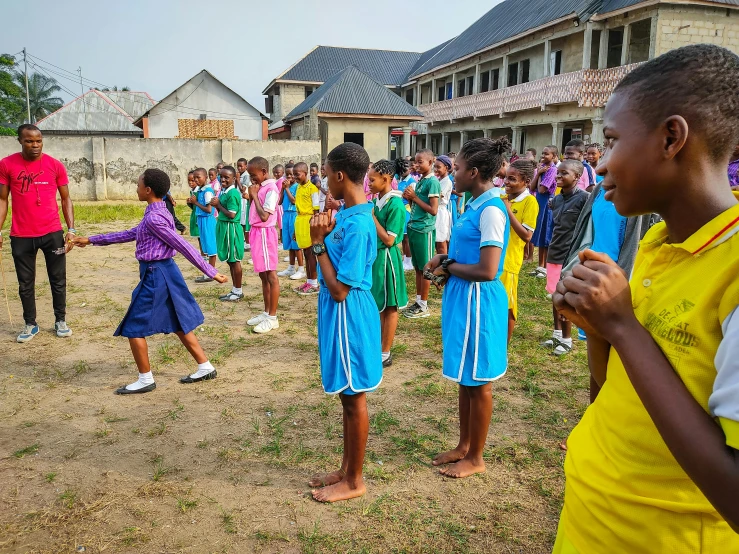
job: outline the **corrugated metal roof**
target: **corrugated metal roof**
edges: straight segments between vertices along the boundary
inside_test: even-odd
[[[329,78],[303,102],[289,113],[285,118],[285,121],[305,113],[314,108],[321,113],[335,113],[379,115],[406,116],[412,118],[423,117],[419,111],[385,86],[353,66],[350,66]]]
[[[37,124],[40,129],[48,131],[91,132],[128,132],[140,134],[141,129],[133,125],[134,117],[127,109],[132,110],[136,113],[143,113],[155,104],[148,94],[140,92],[116,91],[105,92],[97,90],[90,90],[41,120]]]
[[[537,27],[541,26],[566,16],[578,14],[585,11],[593,0],[506,0],[493,8],[458,36],[450,41],[425,63],[418,67],[411,75],[409,79],[437,67],[454,61]]]
[[[600,14],[604,14],[633,6],[644,2],[644,0],[601,0],[599,8],[592,10]],[[739,0],[707,0],[710,2],[727,5],[739,6]]]
[[[421,53],[380,50],[318,46],[277,79],[312,82],[324,82],[334,75],[350,66],[354,66],[375,80],[386,85],[400,86],[404,83],[407,76],[421,56]]]

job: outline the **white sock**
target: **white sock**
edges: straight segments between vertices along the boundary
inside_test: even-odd
[[[298,267],[299,272],[305,273],[305,267],[303,266],[299,266],[299,269]]]
[[[198,370],[194,373],[189,376],[192,378],[199,378],[210,373],[215,369],[213,365],[208,361],[198,365]]]
[[[318,284],[317,279],[307,279],[308,284],[309,284],[312,286],[317,286]]]
[[[554,330],[552,336],[555,338],[562,339],[562,331],[560,330]]]
[[[420,297],[418,301],[417,299],[417,302],[421,307],[424,310],[428,309],[427,308],[427,301],[423,300],[420,300]]]
[[[288,269],[295,269],[295,266],[292,264],[291,263],[288,267]]]
[[[126,386],[125,388],[128,390],[138,390],[147,386],[155,382],[151,371],[145,373],[139,373],[139,377],[137,381]]]
[[[276,315],[272,316],[268,314],[267,315],[267,319],[271,321],[275,321],[277,320],[277,316]]]
[[[416,295],[416,302],[420,304],[421,300],[421,295]]]
[[[572,338],[562,338],[560,337],[559,339],[561,343],[565,344],[569,346],[572,346]]]
[[[390,352],[382,352],[382,360],[383,362],[387,361],[390,357]]]
[[[232,287],[232,291],[231,292],[235,294],[239,295],[243,294],[242,289],[243,288],[240,288]]]

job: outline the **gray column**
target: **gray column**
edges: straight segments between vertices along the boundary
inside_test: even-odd
[[[490,129],[483,129],[483,137],[486,138],[490,138]]]
[[[599,109],[595,117],[591,119],[592,125],[591,142],[597,142],[603,144],[604,139],[603,134],[604,128],[604,124],[602,114],[603,110]]]
[[[439,100],[437,97],[437,84],[436,79],[432,79],[431,83],[430,102],[435,102]]]
[[[105,157],[104,149],[105,141],[104,137],[92,137],[92,156],[93,172],[95,191],[95,200],[101,201],[107,199],[107,181]]]
[[[503,61],[501,69],[499,78],[500,80],[499,84],[501,89],[507,87],[508,77],[508,55],[503,55]]]
[[[452,74],[452,99],[457,97],[457,74],[456,72]]]
[[[464,130],[460,131],[460,149],[469,139],[469,132]]]
[[[402,148],[403,156],[410,156],[411,150],[411,128],[405,127],[401,130],[403,131]]]
[[[564,128],[565,126],[563,122],[558,122],[556,123],[552,123],[553,134],[552,135],[552,144],[560,150],[562,149],[563,135]]]
[[[425,135],[425,141],[424,148],[429,149],[431,149],[431,136],[430,131],[429,133],[427,129],[427,133]]]
[[[649,58],[650,60],[656,57],[657,35],[658,16],[653,16],[651,19],[650,37]]]
[[[422,90],[420,82],[417,84],[416,91],[417,91],[416,104],[417,107],[421,105],[422,101]]]
[[[511,140],[512,144],[512,148],[518,151],[520,148],[521,136],[522,131],[522,127],[518,126],[512,126],[512,138]],[[519,155],[522,153],[519,150]]]
[[[631,37],[631,25],[627,23],[624,26],[622,47],[620,65],[627,65],[629,62],[629,45]]]
[[[585,29],[584,36],[583,56],[582,63],[582,69],[590,69],[590,63],[592,52],[592,45],[593,29],[592,24],[588,22]]]
[[[481,81],[480,76],[480,64],[475,65],[475,74],[474,78],[473,91],[470,92],[476,94],[480,93],[481,88],[480,85]]]
[[[600,36],[599,52],[598,63],[598,69],[603,69],[607,68],[607,64],[608,44],[609,32],[607,28],[602,28]]]
[[[449,133],[445,132],[441,132],[441,154],[445,154],[450,151],[449,150]]]
[[[543,76],[546,77],[551,75],[550,61],[551,51],[551,40],[545,40],[544,45],[544,71]]]

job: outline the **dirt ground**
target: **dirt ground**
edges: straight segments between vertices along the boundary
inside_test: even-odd
[[[365,469],[368,493],[364,498],[329,506],[312,501],[307,481],[313,473],[338,467],[342,451],[340,402],[322,392],[317,355],[315,298],[300,298],[291,291],[296,282],[282,280],[279,330],[265,336],[252,335],[244,322],[262,309],[261,287],[249,264],[245,264],[245,300],[235,305],[217,301],[228,285],[194,285],[195,270],[180,255],[176,259],[207,318],[197,334],[219,374],[217,380],[186,386],[177,379],[195,370],[193,362],[174,336],[157,336],[148,341],[157,390],[142,396],[114,396],[113,390],[136,379],[136,370],[125,339],[112,337],[139,277],[132,244],[74,250],[68,257],[68,321],[75,335],[59,340],[52,332],[53,316],[43,257],[39,258],[37,288],[40,334],[25,346],[14,342],[22,320],[8,240],[1,249],[14,325],[9,325],[3,299],[0,322],[0,552],[64,553],[69,552],[239,553],[246,552],[429,552],[543,553],[551,551],[563,492],[563,454],[558,447],[586,406],[588,381],[583,342],[569,358],[556,359],[538,346],[551,326],[551,307],[544,298],[543,282],[521,275],[520,321],[511,346],[509,374],[494,384],[495,407],[486,450],[487,473],[459,481],[444,478],[429,464],[434,453],[457,444],[457,386],[441,378],[440,296],[432,292],[432,319],[401,322],[394,349],[395,364],[386,371],[380,390],[368,396],[371,426]],[[112,221],[95,224],[77,223],[87,234],[125,228],[137,221]]]

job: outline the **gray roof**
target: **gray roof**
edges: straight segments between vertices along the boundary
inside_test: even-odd
[[[592,0],[507,0],[494,7],[458,36],[447,43],[412,73],[409,79],[438,67],[479,51],[532,29],[569,15],[575,16],[585,10]]]
[[[330,113],[403,116],[413,119],[423,117],[419,111],[385,86],[353,66],[350,66],[330,77],[304,101],[294,109],[284,119],[289,120],[316,108],[319,113]]]
[[[46,131],[69,132],[128,133],[141,134],[141,129],[133,125],[135,118],[153,106],[154,102],[149,95],[143,92],[115,91],[104,92],[92,89],[41,120],[36,124],[40,129]]]
[[[645,0],[601,0],[600,5],[594,11],[600,14],[603,14],[630,7],[643,2]],[[710,2],[728,5],[739,6],[739,0],[707,0]]]
[[[421,53],[411,52],[318,46],[278,78],[278,80],[317,82],[324,82],[332,76],[350,66],[354,66],[375,80],[385,85],[401,86],[405,79],[421,56]]]

